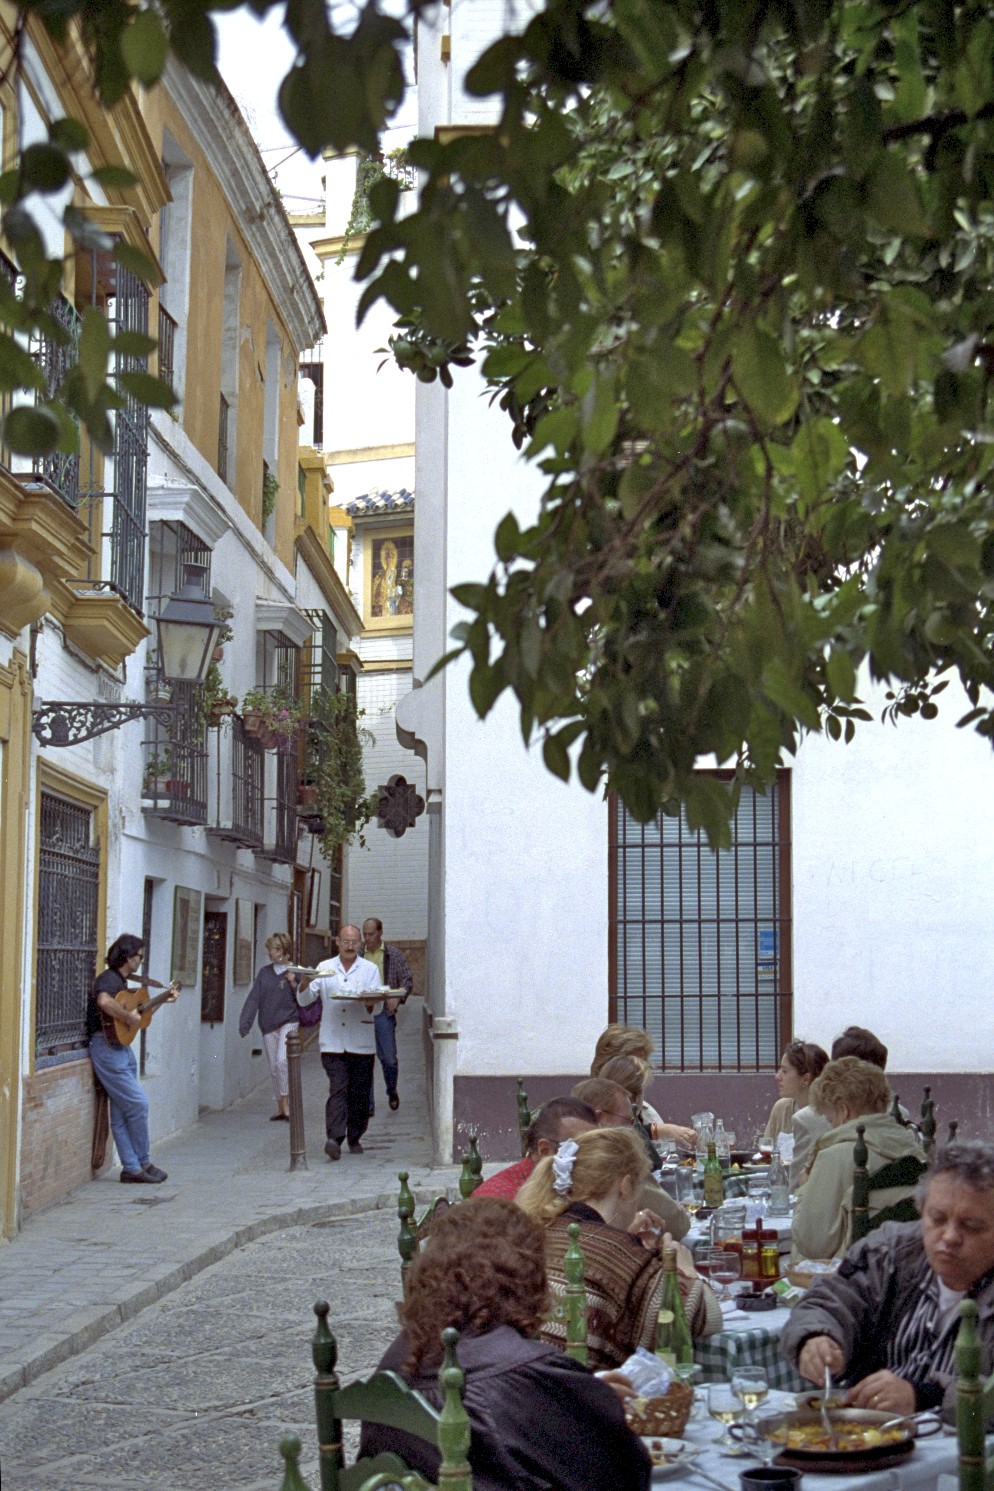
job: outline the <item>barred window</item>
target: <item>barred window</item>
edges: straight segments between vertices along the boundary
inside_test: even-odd
[[[43,1057],[85,1045],[86,997],[96,973],[100,846],[94,842],[92,809],[43,791],[40,796],[39,873],[37,927],[37,991],[35,1030],[36,1056]]]
[[[791,1030],[791,1004],[789,772],[780,772],[776,785],[764,796],[743,787],[733,826],[731,849],[712,852],[703,833],[690,831],[684,813],[641,825],[618,803],[612,803],[611,856],[611,951],[612,1019],[648,1029],[656,1043],[655,1060],[668,1071],[730,1070],[753,1071],[775,1068]]]

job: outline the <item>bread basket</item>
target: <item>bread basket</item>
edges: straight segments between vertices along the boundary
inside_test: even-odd
[[[678,1438],[682,1436],[690,1415],[693,1399],[693,1384],[674,1381],[665,1395],[650,1398],[638,1397],[626,1400],[625,1411],[627,1424],[637,1435]]]

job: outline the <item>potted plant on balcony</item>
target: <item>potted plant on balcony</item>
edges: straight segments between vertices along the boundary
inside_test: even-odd
[[[234,633],[230,622],[234,615],[234,608],[227,605],[215,605],[213,609],[215,619],[222,623],[217,644],[212,655],[214,663],[218,663],[222,660],[224,644],[233,638]]]
[[[270,690],[262,689],[248,690],[242,701],[242,715],[246,733],[259,739],[266,749],[272,749],[297,737],[305,721],[306,717],[301,705],[286,688],[278,686]]]
[[[376,811],[376,796],[367,796],[362,761],[362,745],[372,743],[372,735],[358,724],[362,712],[357,710],[353,696],[318,688],[311,696],[308,727],[304,743],[303,781],[314,789],[314,799],[306,811],[307,820],[315,825],[325,857],[330,860],[339,846],[353,842],[364,844],[363,830]]]
[[[199,691],[197,709],[197,720],[200,728],[219,728],[225,717],[233,713],[237,706],[237,698],[224,688],[217,663],[211,663]]]
[[[142,796],[156,799],[169,796],[169,776],[172,766],[171,753],[167,750],[164,755],[153,754],[146,763],[142,781]]]

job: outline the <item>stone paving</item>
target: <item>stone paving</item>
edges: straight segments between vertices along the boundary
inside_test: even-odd
[[[283,1469],[277,1446],[283,1433],[296,1433],[304,1446],[300,1466],[313,1489],[318,1480],[310,1338],[315,1324],[311,1306],[318,1297],[330,1300],[342,1379],[370,1373],[395,1333],[400,1280],[395,1217],[383,1209],[358,1216],[331,1218],[273,1232],[232,1252],[70,1361],[48,1373],[0,1404],[0,1461],[4,1491],[199,1491],[218,1485],[229,1491],[277,1491]],[[347,1450],[354,1454],[355,1434],[347,1436]]]
[[[249,1293],[238,1281],[238,1262],[245,1244],[273,1235],[261,1248],[273,1263],[269,1288],[275,1290],[280,1320],[308,1313],[316,1289],[334,1300],[339,1281],[355,1265],[365,1279],[362,1248],[330,1278],[322,1261],[312,1281],[297,1272],[297,1252],[287,1268],[277,1258],[278,1242],[302,1226],[318,1261],[327,1258],[327,1234],[313,1228],[318,1222],[344,1226],[346,1235],[392,1253],[386,1284],[391,1292],[397,1279],[396,1171],[408,1168],[416,1196],[456,1186],[457,1169],[432,1169],[420,1035],[420,1008],[415,1003],[398,1020],[401,1108],[390,1113],[377,1066],[377,1113],[364,1140],[366,1153],[329,1164],[323,1153],[326,1081],[315,1042],[305,1053],[302,1065],[308,1170],[289,1172],[289,1124],[267,1122],[274,1105],[268,1078],[244,1101],[222,1112],[205,1114],[199,1124],[154,1148],[153,1159],[169,1173],[169,1181],[155,1188],[121,1187],[115,1170],[27,1222],[17,1238],[0,1246],[0,1401],[7,1399],[196,1278],[204,1270],[233,1254],[224,1287],[236,1302],[209,1338],[196,1312],[171,1320],[172,1333],[192,1327],[179,1359],[210,1338],[208,1351],[222,1354],[229,1341],[236,1359],[266,1307],[265,1267],[257,1267]],[[132,1410],[112,1407],[112,1398],[83,1413],[72,1392],[64,1432],[72,1438],[76,1419],[92,1454],[96,1423],[108,1427],[123,1418],[134,1433]],[[308,1359],[299,1334],[280,1377],[272,1341],[273,1382],[307,1383]],[[186,1411],[164,1383],[178,1374],[168,1371],[149,1383],[151,1413]],[[5,1490],[13,1459],[4,1433],[0,1433]],[[359,1212],[377,1213],[350,1231],[343,1221]],[[218,1288],[207,1274],[197,1286],[209,1296]],[[121,1433],[118,1456],[127,1465],[127,1434]],[[55,1491],[55,1482],[38,1476],[31,1484]],[[269,1400],[260,1390],[251,1415]],[[181,1375],[193,1372],[192,1360],[184,1360]]]

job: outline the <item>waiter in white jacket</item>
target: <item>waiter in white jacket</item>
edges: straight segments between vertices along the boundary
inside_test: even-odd
[[[318,976],[296,991],[299,1004],[308,1004],[321,997],[323,1006],[319,1037],[322,1063],[329,1079],[329,1094],[325,1109],[326,1135],[325,1152],[330,1161],[339,1161],[344,1140],[351,1154],[363,1153],[361,1139],[368,1125],[369,1095],[375,1058],[375,1036],[374,1015],[377,1003],[382,1000],[380,976],[375,964],[357,955],[362,942],[358,927],[344,924],[338,932],[338,956],[318,964]],[[362,992],[377,991],[375,998],[362,999]]]

